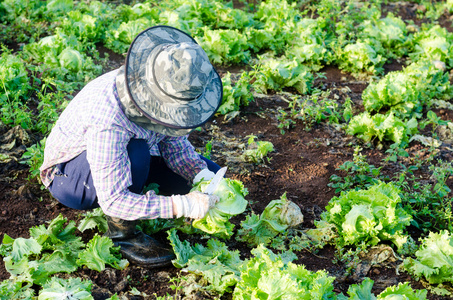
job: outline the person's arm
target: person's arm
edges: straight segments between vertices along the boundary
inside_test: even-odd
[[[143,195],[130,192],[128,187],[132,185],[132,179],[127,147],[130,138],[127,132],[117,129],[108,128],[110,129],[92,129],[86,133],[87,153],[87,159],[90,165],[99,205],[107,215],[126,220],[164,218],[172,218],[174,214],[172,201],[170,197],[160,196],[156,195],[152,190]]]
[[[206,162],[200,158],[199,154],[195,150],[192,144],[188,140],[186,135],[182,137],[165,137],[159,144],[161,154],[169,167],[178,174],[182,176],[186,179],[191,182],[198,173],[207,167]]]
[[[213,195],[208,195],[195,191],[185,195],[161,196],[157,195],[152,190],[143,195],[130,192],[128,187],[132,185],[132,180],[129,157],[127,151],[127,147],[130,137],[124,131],[112,129],[103,129],[105,130],[90,131],[87,135],[87,159],[90,164],[94,185],[95,186],[99,204],[106,215],[126,220],[147,219],[161,218],[186,217],[197,219],[204,217],[208,210],[219,200],[217,196]]]

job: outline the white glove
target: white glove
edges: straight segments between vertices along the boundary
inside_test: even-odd
[[[194,191],[186,195],[175,195],[171,196],[173,204],[173,208],[174,214],[178,218],[183,216],[194,219],[200,219],[204,217],[210,208],[211,208],[219,201],[219,197],[215,195],[210,195],[202,193],[198,191]]]
[[[207,168],[205,168],[196,175],[193,180],[193,184],[195,184],[199,182],[203,179],[205,180],[203,181],[208,181],[212,179],[214,177],[215,173],[214,173]]]

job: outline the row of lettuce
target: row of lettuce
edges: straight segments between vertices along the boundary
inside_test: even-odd
[[[406,146],[427,123],[435,127],[453,128],[449,122],[442,121],[429,108],[448,107],[453,94],[448,72],[453,68],[453,35],[441,26],[428,23],[418,26],[391,14],[381,17],[381,0],[368,2],[323,0],[312,6],[306,5],[302,11],[294,3],[272,0],[239,9],[220,1],[185,0],[113,5],[98,1],[75,2],[71,0],[25,1],[3,0],[0,4],[0,27],[5,33],[2,42],[8,44],[8,36],[21,46],[15,53],[3,46],[0,61],[0,87],[1,121],[8,126],[19,125],[45,136],[73,94],[105,70],[108,58],[101,58],[97,49],[102,45],[122,55],[137,34],[151,25],[164,24],[177,27],[193,35],[216,65],[243,65],[249,69],[238,76],[224,75],[224,98],[219,113],[233,116],[258,93],[291,91],[291,113],[281,110],[280,127],[288,130],[298,122],[319,122],[326,119],[341,124],[348,134],[355,135],[367,142],[394,143],[393,149]],[[348,249],[366,250],[383,242],[392,244],[403,258],[405,271],[434,285],[433,291],[447,295],[453,281],[451,221],[451,202],[445,182],[452,170],[451,166],[443,168],[443,184],[430,196],[427,190],[420,194],[425,196],[422,220],[443,200],[444,224],[424,226],[416,217],[421,213],[409,205],[401,209],[402,203],[416,200],[403,183],[385,183],[372,179],[365,185],[344,188],[341,195],[331,200],[314,230],[290,230],[289,220],[280,216],[284,197],[260,215],[249,214],[236,233],[236,240],[255,246],[252,259],[242,261],[237,252],[228,250],[224,244],[215,239],[210,240],[207,247],[181,242],[173,229],[169,233],[169,238],[178,257],[174,264],[206,279],[205,292],[232,293],[235,299],[276,299],[285,295],[299,299],[349,299],[333,292],[333,278],[324,271],[312,272],[291,262],[296,257],[286,250],[318,249],[327,244],[336,245],[339,252]],[[101,272],[107,264],[118,269],[126,266],[108,240],[96,236],[87,246],[73,235],[76,229],[73,223],[63,228],[64,219],[56,219],[47,227],[31,228],[30,239],[12,239],[5,236],[1,252],[12,279],[2,282],[0,291],[6,298],[33,299],[36,284],[41,287],[39,299],[56,299],[66,292],[80,299],[89,299],[90,281],[49,279],[55,273],[71,273],[84,266]],[[365,111],[355,115],[350,99],[336,100],[329,90],[322,91],[315,87],[315,80],[322,77],[321,68],[332,64],[359,79],[370,81],[362,96]],[[222,211],[221,206],[194,228],[222,238],[233,236],[233,227],[227,218],[245,211],[244,201],[235,196]],[[389,299],[399,293],[413,299],[426,299],[426,291],[413,291],[406,283],[386,289],[376,299]],[[435,19],[443,12],[453,12],[452,1],[433,3],[426,0],[421,16]],[[418,224],[421,229],[442,229],[423,238],[418,247],[406,232],[408,224]],[[376,298],[371,292],[372,281],[367,279],[359,285],[352,285],[348,292],[350,300],[366,294],[369,299]],[[42,143],[30,147],[25,155],[35,176],[42,156]],[[191,226],[165,222],[143,225],[148,230],[176,227],[186,232],[197,233]],[[384,74],[384,64],[393,60],[407,63],[402,70]],[[320,116],[307,115],[310,105],[318,101],[326,103]],[[285,251],[280,255],[273,254],[266,246]],[[244,190],[236,189],[233,194],[244,194]],[[101,257],[101,263],[89,257]],[[427,142],[433,146],[435,138]]]
[[[425,23],[420,27],[390,13],[381,18],[381,1],[362,2],[325,0],[301,12],[295,3],[273,0],[262,2],[252,11],[234,8],[232,4],[219,1],[187,0],[156,2],[147,0],[132,6],[123,4],[115,6],[100,1],[76,2],[69,0],[40,1],[36,0],[21,1],[5,0],[0,5],[2,29],[13,28],[25,34],[13,36],[23,47],[13,54],[4,47],[1,56],[0,100],[2,105],[2,122],[47,133],[56,117],[56,111],[64,107],[73,92],[81,88],[86,82],[102,73],[105,60],[100,58],[97,49],[100,44],[117,53],[124,54],[135,36],[149,26],[164,24],[177,27],[193,35],[216,65],[244,65],[251,69],[232,82],[227,75],[224,79],[225,86],[224,101],[218,113],[225,114],[234,112],[253,100],[253,93],[264,93],[291,88],[302,96],[315,92],[314,81],[323,75],[315,73],[326,65],[334,65],[351,74],[371,81],[363,96],[365,112],[352,117],[352,120],[341,118],[338,122],[349,122],[346,131],[367,141],[390,142],[407,144],[411,137],[417,133],[423,113],[431,107],[451,98],[453,91],[449,83],[448,71],[453,67],[453,34],[435,23]],[[384,75],[383,65],[387,62],[402,59],[408,65],[402,70]],[[436,8],[446,13],[453,11],[453,5],[447,2]],[[340,104],[338,110],[347,109]],[[30,24],[40,24],[29,28]],[[9,35],[5,34],[5,44]],[[317,17],[311,17],[316,11]]]
[[[231,179],[223,179],[222,184],[215,192],[221,199],[204,219],[199,220],[191,225],[180,219],[142,221],[141,228],[148,233],[168,228],[168,238],[176,255],[173,265],[188,272],[185,281],[194,283],[185,294],[196,293],[216,297],[229,293],[236,299],[401,299],[427,299],[427,290],[414,290],[407,282],[389,286],[377,296],[372,292],[374,281],[365,277],[360,284],[350,284],[346,295],[333,291],[335,278],[323,270],[311,271],[304,266],[293,262],[298,259],[293,251],[314,250],[328,244],[334,245],[338,251],[353,247],[365,250],[387,241],[394,245],[402,258],[407,253],[414,253],[415,245],[405,231],[412,217],[400,207],[400,191],[391,183],[378,182],[367,189],[350,191],[332,199],[314,229],[288,231],[292,227],[297,227],[303,220],[299,207],[283,196],[279,199],[271,201],[260,215],[249,213],[237,233],[233,232],[234,225],[229,222],[230,217],[244,212],[247,205],[245,198],[247,191],[239,181]],[[109,238],[96,234],[86,245],[80,236],[84,230],[96,228],[101,233],[108,229],[105,218],[100,208],[88,213],[76,226],[76,221],[69,221],[60,215],[47,225],[41,225],[30,228],[30,237],[14,239],[5,234],[0,250],[5,266],[11,277],[0,284],[0,296],[4,299],[36,299],[35,292],[39,286],[39,299],[67,299],[93,299],[91,292],[93,284],[89,279],[72,278],[64,279],[55,274],[72,273],[84,268],[102,272],[107,266],[122,270],[128,266],[127,260],[121,259],[118,249]],[[447,230],[431,234],[422,240],[414,257],[408,256],[403,260],[400,269],[426,281],[435,286],[431,291],[448,296],[449,290],[445,285],[452,282],[451,263],[453,248],[453,237]],[[241,259],[239,250],[230,250],[222,240],[234,237],[241,242],[245,242],[252,247],[250,258]],[[188,240],[180,241],[178,230],[187,234],[212,234],[205,246],[199,244],[191,245]],[[207,186],[208,182],[202,182],[193,188],[200,191]],[[377,252],[380,259],[377,263],[384,263],[383,252]],[[392,259],[402,260],[387,246],[393,254]],[[269,248],[279,248],[278,255]],[[117,293],[108,299],[119,299]],[[147,296],[135,290],[136,295]],[[202,280],[198,279],[192,275],[201,276]]]

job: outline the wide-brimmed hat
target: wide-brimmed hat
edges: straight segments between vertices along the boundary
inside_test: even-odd
[[[180,130],[184,132],[202,125],[212,117],[221,104],[223,93],[222,83],[220,77],[209,61],[205,52],[192,37],[180,30],[172,27],[160,25],[149,28],[137,35],[130,47],[127,54],[125,65],[118,74],[116,80],[118,94],[122,102],[132,102],[138,110],[137,113],[143,116],[135,116],[143,122],[144,116],[153,123],[176,131]]]

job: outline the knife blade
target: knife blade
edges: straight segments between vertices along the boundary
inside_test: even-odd
[[[220,182],[224,177],[225,174],[227,170],[227,167],[224,167],[217,171],[217,172],[212,179],[204,191],[204,193],[209,194],[213,194],[213,193],[217,188]]]

